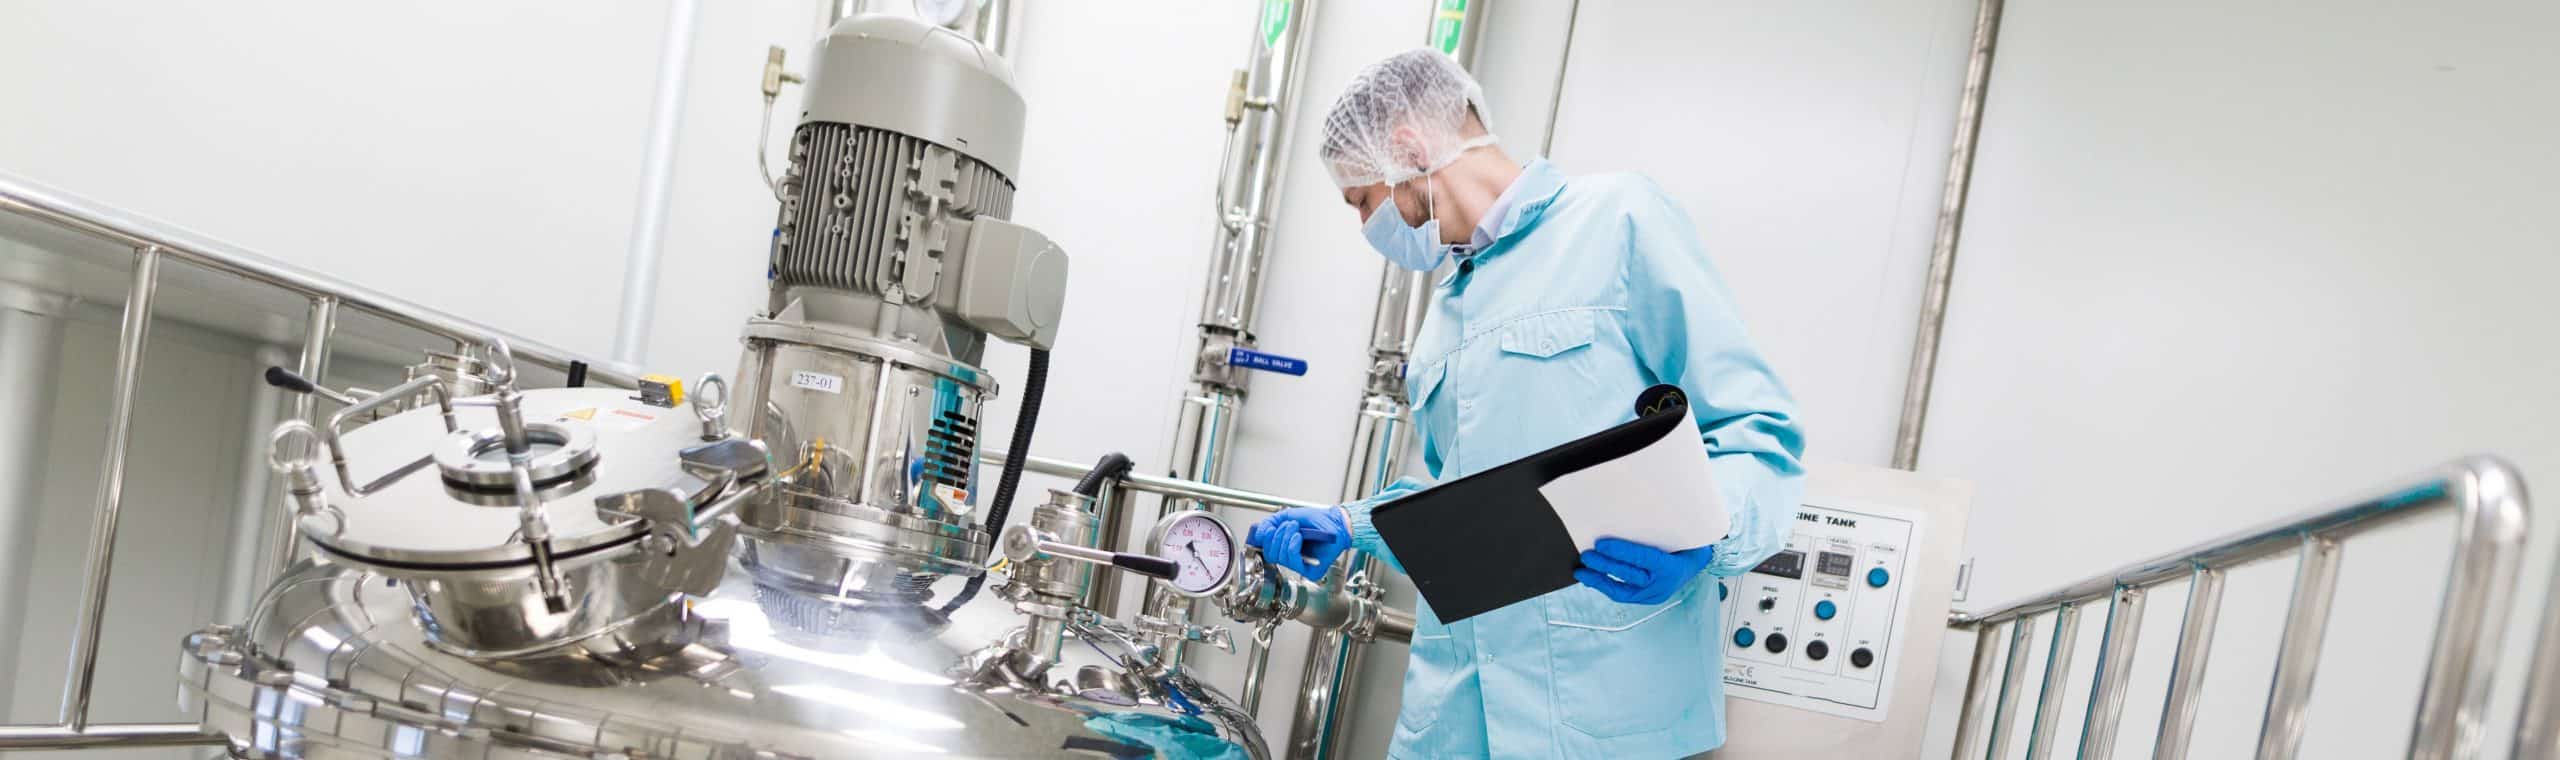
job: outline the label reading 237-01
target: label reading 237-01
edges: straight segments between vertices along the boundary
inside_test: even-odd
[[[833,394],[841,394],[843,381],[840,376],[808,371],[794,371],[790,383],[796,387]]]

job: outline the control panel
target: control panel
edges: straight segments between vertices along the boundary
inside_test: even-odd
[[[1918,513],[1884,505],[1834,501],[1800,507],[1786,548],[1743,575],[1720,580],[1717,590],[1724,610],[1725,681],[1730,695],[1874,722],[1885,721],[1905,626],[1942,624],[1940,620],[1912,620],[1909,574],[1922,527]]]

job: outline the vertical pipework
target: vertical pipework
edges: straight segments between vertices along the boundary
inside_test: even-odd
[[[674,181],[676,145],[681,126],[699,0],[673,0],[661,46],[661,60],[643,164],[643,176],[633,223],[619,315],[612,353],[616,360],[635,364],[643,361],[648,341]]]
[[[1265,0],[1252,32],[1246,68],[1238,72],[1224,112],[1228,135],[1216,192],[1217,226],[1203,295],[1199,342],[1191,386],[1182,398],[1170,461],[1172,477],[1223,484],[1227,447],[1245,390],[1244,368],[1233,359],[1256,348],[1253,329],[1271,220],[1286,160],[1287,139],[1317,4],[1315,0]],[[1149,616],[1170,620],[1188,615],[1188,600],[1151,590],[1145,609]],[[1202,509],[1205,504],[1169,501],[1166,509]],[[1182,647],[1178,641],[1169,647],[1168,660],[1179,661]]]
[[[1958,243],[1966,207],[1985,98],[2003,10],[2003,0],[1979,0],[1971,54],[1961,99],[1925,285],[1891,463],[1895,469],[1916,470],[1934,379],[1934,371],[1947,312]]]

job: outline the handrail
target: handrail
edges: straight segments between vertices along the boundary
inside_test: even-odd
[[[130,213],[0,171],[0,210],[39,220],[133,249],[157,248],[164,256],[291,292],[309,299],[331,299],[341,309],[351,308],[446,339],[480,344],[492,337],[505,339],[525,361],[566,373],[572,361],[585,362],[589,376],[602,383],[634,388],[641,373],[630,365],[600,358],[589,360],[564,350],[414,304],[349,282],[286,264],[226,243],[201,236],[169,224]]]
[[[1132,472],[1121,481],[1126,489],[1224,506],[1271,512],[1292,508],[1329,506],[1324,504],[1182,479],[1148,475]],[[1080,478],[1090,470],[1089,466],[1069,461],[1031,455],[1025,458],[1024,469],[1029,472],[1059,477]],[[1001,465],[1006,461],[1008,451],[982,450],[977,457],[982,463]]]
[[[601,383],[635,386],[638,374],[619,362],[576,362],[568,352],[504,333],[339,280],[273,261],[245,250],[13,176],[0,173],[0,212],[13,213],[128,248],[133,256],[118,335],[104,460],[73,630],[60,712],[54,725],[0,725],[0,748],[67,747],[197,742],[202,737],[186,728],[152,724],[90,725],[91,710],[104,614],[123,502],[132,422],[161,263],[174,259],[300,295],[310,303],[300,365],[304,377],[320,381],[339,309],[353,309],[463,345],[503,340],[529,361],[573,375],[583,373]],[[295,543],[295,520],[277,520],[271,527],[271,570],[281,570]],[[296,418],[312,416],[308,396],[296,400]]]
[[[2302,715],[2318,659],[2344,538],[2448,506],[2457,512],[2456,540],[2447,585],[2427,664],[2408,757],[2429,759],[2473,757],[2480,747],[2490,684],[2510,611],[2531,515],[2521,471],[2501,458],[2478,456],[2454,461],[2417,480],[2332,507],[2300,513],[1978,612],[1950,614],[1950,627],[1981,630],[1976,647],[1987,646],[1992,626],[2011,625],[2011,667],[2002,668],[1998,688],[2006,703],[2021,689],[2016,671],[2037,615],[2051,610],[2068,619],[2084,603],[2110,600],[2109,629],[2096,657],[2102,664],[2092,688],[2091,705],[2120,705],[2131,655],[2114,649],[2133,646],[2143,588],[2194,577],[2156,750],[2159,758],[2184,758],[2196,690],[2210,648],[2223,570],[2292,552],[2301,558],[2257,751],[2258,758],[2292,758],[2299,745]],[[1977,652],[1959,715],[1956,755],[1966,757],[1976,735],[1975,718],[1986,698],[1991,659]],[[2115,715],[2099,713],[2084,726],[2081,758],[2107,758],[2112,743]],[[2554,720],[2527,712],[2517,757],[2549,757],[2522,753],[2526,741],[2553,743]],[[2015,713],[2004,705],[1988,730],[1993,746],[2004,745]],[[2542,673],[2535,683],[2546,707],[2560,697],[2560,673]],[[2047,660],[2067,662],[2074,640],[2056,635]],[[2045,757],[2053,738],[2044,730],[2030,738],[2029,758]],[[2560,670],[2559,655],[2546,650],[2536,670]],[[2038,694],[2038,715],[2062,697],[2049,689]],[[2560,609],[2544,627],[2560,633]]]

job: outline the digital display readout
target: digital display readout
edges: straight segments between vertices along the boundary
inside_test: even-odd
[[[1851,575],[1854,559],[1850,554],[1827,552],[1820,552],[1816,559],[1816,572],[1826,575],[1841,577],[1846,577]]]
[[[1802,579],[1804,553],[1796,550],[1786,550],[1772,556],[1754,568],[1753,572],[1793,579]]]

